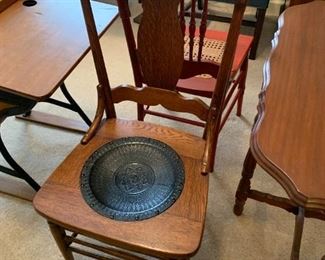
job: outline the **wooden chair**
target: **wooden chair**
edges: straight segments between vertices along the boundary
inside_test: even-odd
[[[238,0],[236,6],[216,86],[210,107],[197,98],[191,99],[185,98],[174,90],[183,66],[183,35],[179,24],[177,11],[180,0],[143,0],[144,14],[138,36],[138,55],[148,87],[138,88],[131,86],[120,86],[111,90],[109,83],[99,42],[89,0],[81,0],[98,78],[98,106],[94,123],[82,141],[50,177],[35,196],[34,206],[38,213],[47,219],[52,233],[65,259],[73,259],[73,252],[100,259],[111,259],[86,250],[77,246],[89,247],[98,252],[103,252],[118,259],[142,259],[143,254],[165,259],[187,259],[196,253],[199,248],[204,227],[208,188],[208,174],[213,168],[217,138],[221,115],[221,108],[228,85],[236,44],[239,34],[240,24],[246,5],[246,0]],[[182,192],[173,205],[159,215],[140,221],[119,221],[112,219],[120,213],[114,214],[109,218],[95,212],[85,201],[82,194],[80,181],[85,163],[97,149],[126,137],[149,137],[164,143],[176,151],[184,165],[185,173],[185,181]],[[199,117],[207,122],[204,138],[191,135],[185,132],[147,122],[117,119],[114,104],[126,100],[133,101],[141,104],[154,105],[160,104],[169,109],[176,111],[186,111]],[[128,10],[124,0],[118,0],[122,18]],[[83,240],[78,234],[86,236],[109,245],[109,247],[92,243],[95,241]],[[105,109],[108,119],[101,120]],[[160,165],[160,159],[155,163]],[[66,232],[71,231],[71,235]]]
[[[7,117],[22,114],[32,109],[36,103],[35,101],[26,98],[20,97],[0,90],[0,125]],[[2,155],[7,162],[12,168],[12,169],[4,166],[0,166],[0,171],[7,174],[25,180],[36,192],[40,187],[25,171],[22,167],[18,165],[16,161],[14,160],[6,148],[4,144],[0,134],[0,151]]]
[[[255,60],[260,39],[262,31],[266,13],[269,4],[269,0],[249,0],[247,4],[247,6],[253,7],[256,8],[256,19],[255,21],[249,20],[244,20],[242,21],[242,25],[252,27],[254,28],[254,35],[252,47],[250,53],[250,59],[251,59]],[[208,14],[208,20],[225,22],[229,22],[230,20],[228,17],[215,15],[213,14]],[[234,4],[235,0],[219,0],[217,1],[223,2],[229,4]],[[203,0],[198,0],[198,5],[201,10],[203,9]],[[211,1],[218,2],[215,0],[209,0]]]
[[[197,9],[196,0],[190,1],[190,16],[189,23],[186,25],[185,14],[188,7],[184,4],[184,0],[180,0],[180,7],[179,20],[184,38],[184,64],[175,88],[178,92],[191,94],[199,96],[211,98],[215,87],[216,81],[225,47],[227,32],[212,30],[207,29],[208,5],[208,1],[204,1],[203,9],[200,15],[201,18],[199,22],[195,21]],[[251,36],[240,35],[235,53],[234,61],[231,72],[227,94],[224,104],[224,109],[220,131],[237,101],[237,115],[241,116],[242,107],[248,64],[248,57],[253,39]],[[144,79],[142,64],[139,63],[138,56],[138,47],[134,38],[130,20],[130,13],[120,10],[120,14],[123,24],[133,69],[135,84],[138,88],[149,83]],[[201,121],[187,119],[183,117],[155,111],[148,107],[138,106],[138,119],[143,120],[146,114],[154,115],[195,125],[204,127],[205,123]],[[163,38],[157,32],[156,37],[162,40]],[[159,53],[159,49],[155,50]]]

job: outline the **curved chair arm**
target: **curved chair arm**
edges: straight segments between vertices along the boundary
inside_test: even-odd
[[[100,84],[97,87],[98,102],[95,116],[93,121],[87,132],[84,136],[81,141],[81,144],[87,144],[97,132],[100,126],[100,124],[102,120],[105,109],[105,96],[103,88]]]

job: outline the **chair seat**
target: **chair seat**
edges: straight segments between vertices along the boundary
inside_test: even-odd
[[[66,228],[110,244],[150,255],[168,255],[172,258],[181,256],[188,257],[194,254],[199,247],[204,225],[208,188],[208,177],[201,174],[201,167],[205,141],[198,137],[170,128],[144,122],[112,119],[105,122],[95,137],[86,145],[79,144],[46,182],[36,196],[34,200],[34,205],[37,211],[49,220]],[[183,191],[177,201],[168,209],[159,215],[146,220],[130,222],[117,221],[99,215],[86,204],[80,192],[80,173],[87,158],[96,150],[110,140],[129,136],[140,136],[149,137],[163,142],[172,147],[183,160],[185,172],[185,183]]]
[[[202,53],[202,61],[216,64],[220,65],[222,58],[225,46],[227,36],[227,32],[207,30],[203,48]],[[212,77],[204,75],[197,76],[185,79],[180,79],[177,84],[177,90],[183,92],[189,93],[206,97],[211,97],[216,84],[216,79]],[[246,57],[247,57],[253,41],[253,37],[245,35],[240,35],[238,41],[236,49],[235,56],[232,68],[232,73],[231,78],[235,77],[240,69]],[[199,37],[194,37],[193,60],[197,60],[198,55],[199,41]],[[189,58],[189,38],[187,35],[185,38],[184,53],[185,59],[188,60]]]
[[[227,32],[210,30],[206,30],[205,39],[203,45],[202,55],[201,61],[214,63],[220,65],[223,55],[226,41],[228,34]],[[232,68],[232,73],[237,72],[240,68],[242,64],[247,56],[250,49],[253,41],[253,37],[245,35],[240,35],[237,44],[236,49],[235,56]],[[199,32],[196,32],[196,37],[194,38],[193,59],[194,61],[197,60],[198,55],[199,41]],[[189,58],[189,37],[185,36],[184,57],[187,61]]]

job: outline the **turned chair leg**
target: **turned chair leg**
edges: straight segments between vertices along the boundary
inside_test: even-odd
[[[64,229],[57,225],[50,222],[48,222],[49,227],[54,238],[65,260],[74,260],[74,258],[72,252],[69,248],[68,245],[65,240],[66,234]]]
[[[239,84],[239,95],[237,103],[237,116],[241,116],[242,111],[242,107],[244,95],[245,90],[247,73],[248,69],[248,58],[247,56],[240,70],[241,78]]]
[[[304,208],[300,207],[298,209],[298,213],[296,216],[295,227],[294,232],[294,236],[291,254],[291,260],[299,260],[299,255],[301,243],[302,236],[304,223],[304,217],[305,212]]]
[[[250,190],[250,186],[251,182],[250,181],[253,176],[254,171],[256,166],[256,161],[251,152],[250,149],[249,149],[244,162],[242,173],[242,177],[239,183],[236,193],[236,199],[235,204],[233,209],[234,213],[234,214],[238,216],[242,214],[245,203],[248,197],[249,192]]]

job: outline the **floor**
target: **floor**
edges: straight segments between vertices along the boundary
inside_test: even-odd
[[[294,216],[282,210],[251,200],[247,202],[244,213],[241,217],[236,217],[232,212],[235,191],[239,180],[245,154],[248,148],[250,132],[255,114],[259,91],[262,83],[262,70],[263,64],[270,50],[270,43],[276,28],[277,8],[269,8],[256,61],[250,61],[246,95],[244,100],[243,115],[240,119],[233,114],[228,121],[220,136],[215,171],[210,177],[210,187],[206,226],[201,247],[194,259],[201,260],[217,259],[221,260],[236,259],[246,260],[257,259],[289,259],[292,241],[294,225]],[[48,229],[46,221],[35,212],[31,203],[0,193],[0,260],[50,260],[63,259]],[[2,136],[9,150],[20,164],[42,184],[51,173],[80,140],[82,136],[78,134],[37,125],[10,118],[2,124]],[[118,19],[101,40],[112,86],[123,83],[133,83],[132,74],[121,23]],[[88,55],[68,78],[66,82],[72,94],[90,117],[94,115],[96,105],[96,80],[91,57]],[[325,222],[313,219],[306,219],[301,249],[301,259],[318,260],[325,254]],[[281,187],[258,166],[252,187],[280,195],[285,195]],[[136,109],[134,105],[127,104],[123,106],[118,105],[118,113],[123,117],[134,118]],[[70,114],[46,104],[39,104],[36,109],[56,113],[63,113],[68,117],[75,117]],[[139,6],[135,0],[132,6],[132,13],[137,15],[140,11]],[[187,126],[186,130],[193,133],[199,133],[199,129]],[[183,126],[169,121],[165,121],[167,125],[179,127]],[[147,117],[148,120],[156,122],[160,119]],[[75,259],[87,259],[77,255]]]

